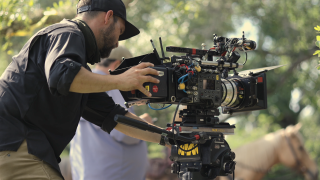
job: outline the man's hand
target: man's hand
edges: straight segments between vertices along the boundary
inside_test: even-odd
[[[153,123],[152,117],[147,113],[145,113],[141,115],[138,117],[144,120],[150,124],[154,124]]]
[[[118,82],[117,85],[117,89],[118,89],[122,91],[128,91],[135,90],[135,89],[139,90],[144,94],[149,97],[151,97],[151,93],[146,90],[143,86],[143,83],[148,82],[157,83],[161,82],[159,80],[153,77],[146,75],[154,75],[158,76],[159,74],[157,70],[147,67],[151,67],[155,66],[151,63],[142,63],[138,65],[133,67],[121,74],[117,75]]]

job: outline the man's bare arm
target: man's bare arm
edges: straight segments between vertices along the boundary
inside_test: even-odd
[[[108,91],[114,89],[118,88],[117,87],[116,81],[114,76],[110,76],[108,77],[104,75],[93,73],[82,67],[78,73],[75,77],[70,87],[70,92],[85,93],[91,93]]]
[[[85,93],[105,92],[110,90],[117,89],[124,91],[129,91],[138,89],[139,90],[146,95],[150,97],[152,95],[143,87],[143,83],[148,82],[159,83],[159,80],[148,75],[158,75],[158,73],[155,69],[147,68],[154,65],[151,63],[142,63],[132,68],[119,75],[101,75],[93,73],[89,71],[82,67],[81,69],[75,77],[70,87],[70,92]]]
[[[146,141],[150,142],[159,143],[161,138],[161,135],[159,134],[153,133],[146,131],[145,131],[138,129],[125,125],[118,123],[115,128],[117,130],[129,136]],[[135,115],[129,112],[125,115],[125,116],[138,120],[145,122],[147,121],[142,120],[144,119],[141,119]],[[170,145],[166,145],[166,146],[171,147]],[[153,124],[148,123],[151,125]],[[154,124],[153,126],[155,126]]]

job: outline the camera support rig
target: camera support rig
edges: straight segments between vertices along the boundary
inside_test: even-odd
[[[211,180],[219,176],[225,176],[230,174],[234,174],[235,164],[235,154],[231,151],[230,147],[224,138],[225,134],[234,134],[234,130],[235,126],[228,123],[219,122],[219,117],[220,113],[218,107],[222,107],[222,113],[226,113],[231,114],[235,112],[240,112],[267,109],[266,77],[266,72],[282,66],[276,66],[244,71],[238,73],[235,68],[242,68],[248,59],[242,64],[238,63],[240,55],[236,50],[246,52],[256,49],[256,42],[244,38],[244,32],[242,38],[231,38],[219,37],[214,34],[213,38],[214,46],[207,50],[203,48],[199,49],[169,46],[165,48],[168,52],[185,53],[185,56],[177,56],[165,57],[162,46],[161,38],[159,37],[162,54],[161,59],[152,41],[153,53],[148,54],[124,60],[120,66],[109,74],[118,74],[122,73],[131,67],[143,62],[150,62],[155,65],[153,68],[159,72],[159,76],[153,76],[161,81],[159,84],[149,83],[145,83],[144,86],[152,95],[152,97],[147,97],[138,90],[129,92],[121,92],[126,102],[127,107],[135,105],[144,105],[152,103],[165,104],[171,104],[163,109],[168,107],[172,104],[178,104],[175,113],[172,124],[168,124],[167,129],[158,128],[147,123],[136,120],[119,115],[115,117],[115,122],[122,123],[143,130],[161,134],[160,145],[170,144],[172,146],[170,159],[174,162],[172,165],[172,173],[175,173],[184,180]],[[175,122],[176,113],[180,104],[187,105],[187,109],[180,110],[179,116],[182,118],[182,122]],[[213,61],[213,57],[218,57],[217,61]],[[228,74],[232,69],[233,75]]]
[[[224,138],[224,134],[233,135],[235,126],[228,123],[219,123],[219,118],[214,116],[220,115],[218,109],[205,109],[198,107],[188,105],[187,108],[180,111],[179,115],[182,119],[182,122],[173,122],[173,124],[168,124],[167,130],[171,130],[173,128],[177,133],[177,135],[196,137],[195,141],[188,143],[181,141],[175,141],[171,142],[167,138],[167,144],[173,144],[170,158],[173,162],[171,172],[178,174],[178,176],[184,180],[208,180],[213,179],[217,176],[225,176],[234,172],[236,162],[234,161],[235,157],[235,153],[233,153]]]
[[[170,159],[174,162],[171,167],[171,173],[175,173],[183,180],[211,180],[218,176],[225,176],[234,172],[236,162],[234,161],[235,155],[231,150],[228,144],[224,138],[224,134],[234,134],[234,130],[235,126],[228,123],[218,123],[217,117],[213,118],[209,115],[200,115],[200,121],[204,118],[203,123],[206,123],[206,126],[199,125],[195,122],[191,122],[191,116],[197,116],[192,108],[185,116],[190,118],[188,122],[175,123],[173,126],[168,126],[166,130],[158,128],[143,122],[119,115],[116,115],[115,120],[116,122],[121,123],[143,130],[161,134],[163,138],[163,144],[172,144]]]

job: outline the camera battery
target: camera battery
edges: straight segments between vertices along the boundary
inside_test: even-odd
[[[166,98],[168,94],[168,89],[167,85],[168,77],[168,72],[167,68],[163,67],[151,67],[154,69],[158,71],[159,72],[159,76],[153,76],[153,75],[151,76],[160,80],[160,83],[157,84],[149,82],[148,83],[144,83],[143,85],[147,91],[148,90],[152,95],[153,96],[148,98]],[[147,97],[147,96],[143,94],[140,92],[141,93],[141,97]]]

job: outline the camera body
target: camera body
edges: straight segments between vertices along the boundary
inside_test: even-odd
[[[158,129],[153,126],[132,120],[124,117],[118,118],[117,122],[126,124],[141,129],[161,134],[162,138],[160,144],[171,144],[172,146],[170,159],[174,162],[172,165],[172,173],[175,173],[184,180],[209,180],[213,179],[217,176],[226,176],[233,173],[236,165],[235,159],[235,155],[224,138],[224,135],[233,135],[235,126],[224,122],[219,122],[220,108],[222,113],[229,114],[240,112],[258,110],[267,108],[267,91],[266,72],[281,66],[276,66],[237,72],[237,68],[242,68],[244,64],[238,63],[241,54],[236,50],[246,53],[256,48],[256,42],[248,40],[243,35],[242,38],[227,38],[214,35],[213,40],[213,46],[209,49],[205,49],[204,43],[202,49],[187,48],[170,46],[166,48],[167,52],[181,53],[185,54],[181,56],[174,55],[170,57],[165,57],[160,38],[160,44],[162,52],[162,59],[159,55],[151,39],[151,42],[154,48],[152,53],[124,60],[118,68],[109,74],[119,74],[124,72],[131,67],[143,62],[152,62],[155,66],[151,67],[159,72],[159,76],[153,76],[161,81],[157,84],[148,82],[143,85],[153,96],[149,98],[139,91],[135,90],[128,92],[121,92],[126,102],[126,106],[130,107],[134,105],[144,105],[152,103],[163,104],[178,104],[176,113],[180,104],[188,107],[178,112],[183,121],[169,123],[166,130]]]
[[[223,78],[220,73],[206,66],[200,66],[202,71],[192,75],[187,82],[183,83],[184,89],[180,88],[178,80],[182,77],[180,71],[184,71],[185,68],[174,68],[162,66],[156,66],[152,69],[156,69],[160,75],[154,77],[160,80],[160,84],[149,83],[145,83],[144,86],[152,95],[152,97],[148,97],[139,91],[138,90],[124,93],[125,99],[128,103],[128,106],[139,105],[149,102],[149,103],[170,104],[177,104],[183,97],[189,97],[191,101],[180,103],[183,105],[192,105],[205,107],[209,109],[215,109],[221,106],[224,113],[228,113],[248,111],[263,109],[267,108],[266,77],[265,73],[229,75],[227,78]]]

